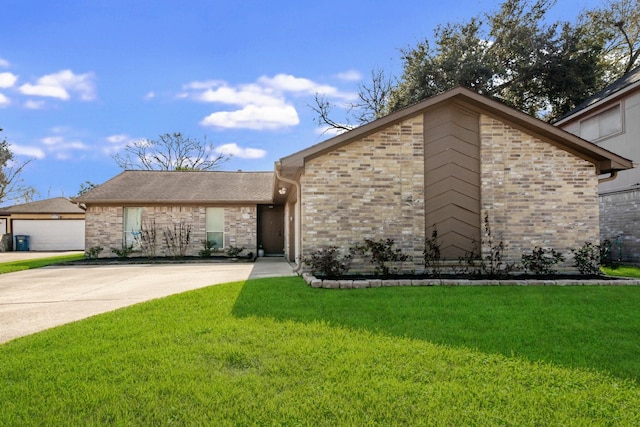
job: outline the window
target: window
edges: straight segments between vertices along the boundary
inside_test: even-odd
[[[220,249],[224,248],[224,208],[206,208],[206,237],[208,241],[214,243],[216,249]]]
[[[622,125],[621,106],[619,104],[596,115],[581,121],[580,124],[580,137],[589,141],[595,141],[622,132]]]
[[[139,245],[139,241],[136,241],[136,236],[140,235],[142,219],[142,208],[136,207],[125,207],[123,213],[124,218],[123,225],[123,244],[126,246],[131,246],[135,247]]]

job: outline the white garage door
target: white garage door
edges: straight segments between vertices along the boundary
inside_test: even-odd
[[[85,220],[14,220],[13,224],[14,246],[15,244],[15,236],[20,235],[29,235],[29,250],[36,251],[84,250],[85,240]]]

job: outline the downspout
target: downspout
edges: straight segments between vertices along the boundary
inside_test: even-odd
[[[295,206],[295,216],[296,224],[295,231],[296,243],[298,250],[298,255],[296,259],[296,267],[292,270],[296,273],[299,273],[303,266],[302,255],[302,235],[301,231],[302,227],[301,204],[301,187],[297,181],[284,177],[280,173],[281,164],[280,161],[275,161],[275,172],[277,179],[295,186],[297,198]]]

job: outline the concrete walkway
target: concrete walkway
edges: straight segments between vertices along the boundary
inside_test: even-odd
[[[56,326],[145,301],[211,285],[267,277],[295,276],[292,266],[282,258],[260,258],[254,263],[218,263],[117,265],[55,266],[4,274],[0,274],[0,343]]]

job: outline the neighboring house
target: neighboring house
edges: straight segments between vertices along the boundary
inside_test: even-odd
[[[610,150],[635,162],[640,161],[640,66],[585,101],[558,121],[555,125],[567,131],[593,142],[600,147]],[[603,180],[599,186],[600,218],[601,240],[609,240],[613,243],[612,256],[625,262],[640,263],[640,169],[621,170],[614,180]]]
[[[179,225],[190,226],[190,242],[186,255],[195,256],[203,249],[205,239],[216,243],[216,250],[224,250],[232,246],[246,248],[244,254],[251,252],[255,255],[260,247],[269,255],[284,255],[282,209],[275,205],[278,200],[274,198],[274,172],[215,172],[193,171],[125,171],[74,200],[86,207],[86,248],[103,247],[102,257],[114,256],[112,249],[121,249],[124,245],[137,247],[139,243],[136,239],[141,230],[156,230],[157,256],[169,255],[164,239],[165,230],[179,232]],[[142,255],[139,251],[132,255]]]
[[[261,244],[267,253],[284,254],[294,262],[318,249],[335,246],[345,250],[368,239],[392,239],[414,262],[405,264],[406,270],[421,270],[425,240],[436,226],[444,257],[453,261],[474,249],[474,243],[482,242],[482,250],[487,250],[483,222],[486,214],[494,237],[507,244],[506,259],[515,262],[537,246],[554,248],[568,255],[568,250],[599,239],[598,175],[632,168],[632,162],[553,126],[463,88],[457,88],[278,160],[274,172],[125,172],[75,200],[87,206],[86,246],[119,247],[152,218],[157,225],[170,226],[179,221],[193,225],[195,243],[208,238],[253,250]],[[365,271],[370,265],[356,263],[351,271]]]
[[[345,250],[367,238],[376,240],[390,238],[415,261],[405,264],[406,269],[421,269],[425,242],[436,225],[444,258],[455,260],[472,250],[475,242],[482,242],[483,252],[488,250],[483,223],[486,214],[495,241],[502,240],[507,246],[506,261],[519,262],[523,253],[528,253],[537,246],[554,248],[567,255],[566,269],[572,264],[569,249],[581,247],[587,241],[599,242],[598,176],[632,168],[632,162],[560,129],[464,88],[456,88],[385,117],[281,159],[275,166],[282,183],[295,183],[298,191],[290,193],[286,206],[288,254],[308,254],[319,248],[336,246]],[[363,270],[366,265],[355,265],[352,269]]]
[[[23,246],[18,248],[15,244],[15,236],[28,236],[25,240],[30,251],[47,251],[84,250],[85,230],[85,210],[65,197],[58,197],[49,199],[22,204],[0,209],[0,225],[2,233],[7,237],[3,237],[3,250],[27,249]]]

